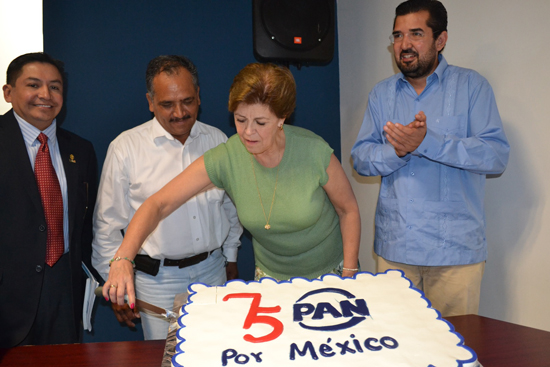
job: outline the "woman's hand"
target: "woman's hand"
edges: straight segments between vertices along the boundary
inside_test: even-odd
[[[128,295],[128,303],[131,309],[134,309],[135,302],[134,274],[132,261],[127,258],[115,256],[115,260],[111,262],[111,264],[108,278],[103,287],[103,295],[105,299],[122,306],[125,304],[125,295]]]

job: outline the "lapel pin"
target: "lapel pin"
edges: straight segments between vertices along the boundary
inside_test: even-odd
[[[70,154],[69,158],[69,162],[74,163],[76,163],[76,159],[75,161],[74,156],[73,154]]]

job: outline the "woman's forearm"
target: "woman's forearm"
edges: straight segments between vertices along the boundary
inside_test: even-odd
[[[161,211],[158,204],[152,196],[144,202],[136,212],[131,221],[126,231],[121,245],[117,251],[114,257],[126,257],[132,259],[134,259],[146,238],[152,233],[162,219],[161,215]]]
[[[361,227],[359,212],[358,210],[356,211],[347,212],[339,215],[342,236],[344,257],[343,267],[347,269],[358,269],[358,260],[360,241]]]
[[[127,295],[129,303],[132,307],[135,300],[133,265],[133,260],[147,237],[154,231],[160,221],[172,213],[190,198],[200,192],[214,186],[207,173],[202,156],[180,174],[160,190],[145,201],[135,213],[128,227],[121,245],[111,261],[109,275],[103,290],[104,297],[121,306],[125,303],[125,295]]]

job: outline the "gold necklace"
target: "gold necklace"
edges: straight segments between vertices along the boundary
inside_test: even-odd
[[[255,173],[255,170],[253,162],[253,156],[254,155],[250,154],[250,159],[252,167],[256,185],[259,197],[260,202],[266,223],[267,224],[263,227],[268,231],[271,227],[269,223],[271,216],[274,203],[275,196],[277,188],[278,176],[279,169],[280,163],[277,167],[276,180],[271,204],[269,214],[267,217],[266,215],[264,207],[259,188],[257,180]]]

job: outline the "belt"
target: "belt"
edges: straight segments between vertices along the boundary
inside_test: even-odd
[[[186,258],[178,260],[166,259],[164,259],[164,266],[178,266],[179,268],[183,268],[198,264],[199,263],[207,259],[209,255],[213,253],[216,250],[212,250],[214,251],[200,253],[191,257]]]

